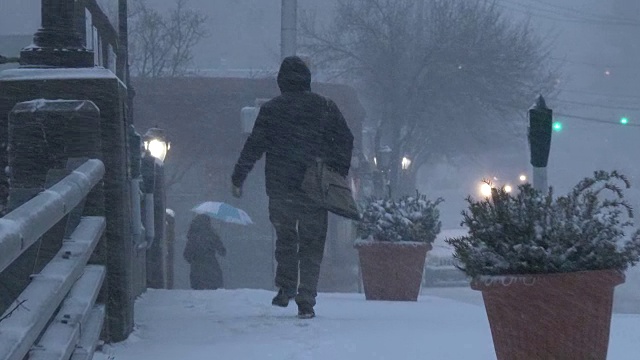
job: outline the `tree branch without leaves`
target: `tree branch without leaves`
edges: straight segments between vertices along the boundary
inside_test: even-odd
[[[414,169],[434,158],[471,153],[516,139],[518,134],[503,129],[515,126],[516,113],[525,111],[538,92],[551,93],[557,73],[548,66],[549,44],[535,36],[528,23],[516,24],[507,19],[492,0],[339,0],[330,26],[319,27],[313,14],[303,14],[301,24],[302,47],[321,68],[347,72],[343,80],[356,84],[368,105],[371,120],[383,136],[381,145],[389,145],[394,152],[391,182],[397,181],[402,156],[412,157]]]
[[[164,14],[148,6],[145,0],[135,0],[130,15],[132,26],[130,43],[131,61],[135,76],[144,77],[179,76],[186,74],[193,60],[193,50],[198,43],[209,34],[205,26],[207,17],[188,7],[188,0],[176,0],[175,8]]]

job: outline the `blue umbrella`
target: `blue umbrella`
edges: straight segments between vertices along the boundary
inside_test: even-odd
[[[223,202],[206,201],[193,208],[192,211],[198,214],[205,214],[211,217],[225,222],[243,225],[253,224],[252,220],[246,212]]]

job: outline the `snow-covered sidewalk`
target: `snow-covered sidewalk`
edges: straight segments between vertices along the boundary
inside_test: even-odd
[[[318,317],[311,320],[297,320],[295,303],[285,309],[275,308],[269,305],[273,292],[254,290],[188,291],[184,290],[149,290],[136,304],[136,330],[128,340],[123,343],[108,346],[93,358],[99,360],[121,360],[278,359],[304,360],[308,359],[355,360],[389,359],[486,360],[495,359],[489,326],[484,307],[433,296],[421,296],[418,302],[382,302],[364,301],[364,294],[319,294],[317,309]],[[615,314],[612,325],[609,360],[636,360],[640,355],[640,316]]]

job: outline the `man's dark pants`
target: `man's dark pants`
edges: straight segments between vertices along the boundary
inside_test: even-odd
[[[317,288],[321,264],[323,258],[328,222],[328,212],[311,201],[300,197],[294,198],[269,198],[269,209],[270,219],[275,228],[277,237],[275,255],[277,265],[275,285],[293,296],[297,287],[296,303],[307,303],[314,306],[316,302]],[[300,281],[298,287],[298,264],[300,273]]]

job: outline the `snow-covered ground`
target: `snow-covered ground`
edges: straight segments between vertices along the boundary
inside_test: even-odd
[[[426,290],[417,302],[383,302],[365,301],[363,294],[319,294],[317,309],[318,317],[311,320],[297,320],[295,304],[284,310],[270,306],[271,292],[260,290],[189,291],[183,290],[148,290],[136,304],[136,331],[123,343],[107,346],[93,358],[99,360],[141,360],[258,359],[299,360],[314,359],[359,360],[388,359],[486,360],[495,359],[489,326],[483,306],[471,304],[477,301],[479,294],[469,289],[447,290],[462,294],[473,301],[463,302],[436,296],[440,290]],[[638,359],[640,351],[640,315],[614,314],[608,360]]]

